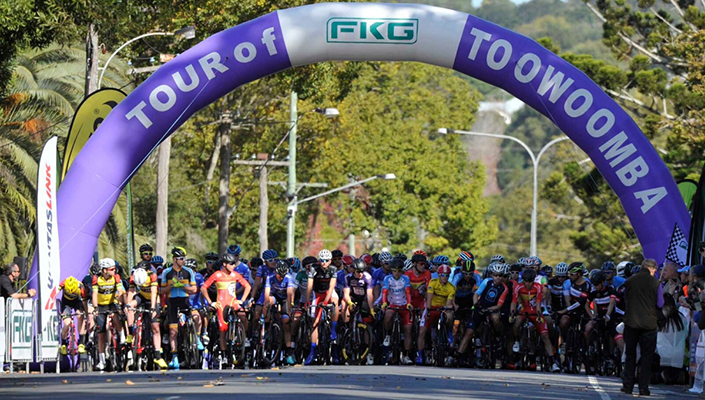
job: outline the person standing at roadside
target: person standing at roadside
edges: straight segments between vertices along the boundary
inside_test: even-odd
[[[635,382],[636,362],[636,349],[639,344],[641,355],[639,366],[639,396],[650,396],[649,383],[651,376],[651,365],[656,348],[658,321],[658,314],[664,303],[662,289],[658,279],[654,277],[657,267],[656,261],[652,259],[645,259],[642,263],[642,269],[625,282],[625,292],[624,297],[626,306],[624,318],[624,339],[626,347],[626,364],[621,391],[628,394],[632,393]]]

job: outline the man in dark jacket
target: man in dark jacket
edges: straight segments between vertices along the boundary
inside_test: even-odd
[[[635,382],[636,360],[636,349],[639,344],[641,353],[639,375],[639,395],[646,396],[651,394],[648,387],[651,376],[651,366],[656,347],[658,322],[658,315],[663,304],[663,298],[662,289],[657,278],[653,276],[657,268],[657,262],[652,259],[647,259],[642,262],[642,269],[625,282],[625,294],[624,339],[626,347],[626,363],[622,391],[628,394],[632,393]]]

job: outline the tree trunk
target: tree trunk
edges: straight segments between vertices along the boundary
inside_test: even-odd
[[[228,224],[229,220],[229,194],[230,172],[231,146],[230,140],[231,124],[230,114],[227,112],[223,115],[221,124],[219,128],[219,135],[221,136],[220,161],[219,201],[218,216],[218,248],[219,254],[225,253],[228,243],[229,228]]]
[[[169,174],[169,165],[171,149],[171,137],[167,137],[161,144],[158,151],[157,190],[156,230],[156,254],[161,255],[168,260],[168,256],[166,252],[168,228],[168,200],[169,184],[168,180]]]
[[[259,231],[259,241],[260,255],[269,248],[268,245],[268,176],[268,170],[266,166],[262,166],[259,177],[260,201]]]
[[[98,34],[94,24],[90,23],[87,28],[86,45],[86,62],[85,93],[85,97],[87,97],[98,89],[97,85],[98,77],[98,65],[99,61],[98,54]]]
[[[221,134],[217,134],[214,149],[211,158],[210,164],[207,173],[206,179],[208,183],[206,183],[204,191],[204,204],[208,204],[208,199],[210,188],[210,181],[212,181],[216,167],[218,163],[221,146]]]

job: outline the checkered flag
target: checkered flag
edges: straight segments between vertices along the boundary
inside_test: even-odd
[[[680,229],[676,223],[673,232],[666,255],[666,259],[673,261],[681,267],[686,266],[687,255],[688,249],[688,242]]]

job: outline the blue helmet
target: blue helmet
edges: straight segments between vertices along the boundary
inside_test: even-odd
[[[233,254],[237,256],[241,253],[241,249],[240,245],[234,244],[235,245],[231,245],[227,248],[227,252],[231,254]]]
[[[275,250],[271,249],[266,249],[262,254],[262,258],[265,260],[269,260],[276,259],[278,255],[278,254]]]
[[[298,258],[294,257],[287,259],[288,264],[289,263],[291,271],[295,273],[297,273],[301,267],[301,262]]]
[[[601,269],[606,272],[610,271],[614,273],[616,271],[616,267],[614,262],[612,261],[607,261],[602,265]]]
[[[164,262],[163,258],[161,256],[157,255],[156,255],[151,258],[150,262],[152,265],[156,265],[163,264]]]
[[[449,259],[447,256],[443,255],[438,255],[433,258],[431,263],[436,266],[442,265],[444,264],[448,265],[449,263]]]

